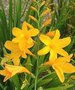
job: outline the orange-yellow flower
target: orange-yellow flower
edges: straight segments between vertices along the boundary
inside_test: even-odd
[[[8,79],[12,77],[16,74],[26,72],[24,73],[33,74],[31,72],[24,67],[22,66],[17,66],[5,64],[4,70],[0,70],[0,74],[4,76],[5,76],[4,81],[4,82],[8,80]]]
[[[34,40],[30,37],[32,37],[36,36],[39,32],[39,30],[35,28],[31,25],[26,22],[24,22],[22,26],[22,29],[20,29],[16,27],[13,28],[12,33],[15,37],[12,41],[16,43],[19,43],[19,46],[22,51],[25,50],[26,47],[29,48],[33,46],[34,44]]]
[[[17,43],[13,43],[12,41],[7,41],[5,42],[5,46],[9,51],[10,49],[11,53],[6,55],[6,57],[7,57],[11,60],[12,58],[12,62],[13,60],[14,65],[19,65],[20,61],[20,59],[19,61],[20,57],[26,58],[28,56],[25,54],[33,55],[31,51],[27,48],[26,47],[24,51],[20,50],[20,49]]]
[[[41,34],[39,38],[40,38],[40,39],[46,46],[42,49],[38,51],[38,55],[44,55],[48,53],[49,51],[50,53],[50,58],[55,57],[57,57],[57,54],[64,56],[68,55],[68,54],[63,48],[70,44],[71,40],[70,37],[62,38],[64,39],[58,39],[60,38],[60,34],[59,30],[56,30],[55,36],[52,38],[49,37],[49,36],[42,34]]]
[[[68,55],[64,57],[55,58],[55,56],[53,60],[53,58],[47,62],[42,65],[48,65],[52,66],[59,78],[61,82],[65,82],[63,81],[65,80],[64,73],[74,73],[75,71],[75,66],[73,66],[70,62],[69,64],[70,60],[71,56],[72,58],[72,54],[70,55]]]

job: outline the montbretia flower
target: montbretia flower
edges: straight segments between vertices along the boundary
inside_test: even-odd
[[[47,62],[42,65],[48,65],[52,66],[52,67],[55,71],[59,78],[61,82],[65,82],[63,81],[65,80],[64,73],[74,73],[75,71],[75,66],[74,66],[70,63],[68,63],[72,60],[70,58],[72,57],[72,53],[71,55],[68,55],[64,57],[55,58],[55,56],[53,60],[53,58]]]
[[[22,51],[25,50],[26,47],[29,48],[33,46],[34,44],[34,40],[30,37],[32,37],[36,36],[39,32],[39,30],[35,28],[31,25],[26,22],[24,22],[22,26],[22,29],[20,29],[16,27],[13,28],[12,33],[15,37],[12,41],[15,43],[19,43],[19,47]]]
[[[5,43],[5,47],[12,52],[10,54],[6,54],[6,58],[7,56],[11,61],[11,58],[14,64],[15,65],[19,65],[20,61],[20,59],[19,61],[20,57],[26,58],[28,56],[25,54],[33,55],[31,51],[26,47],[24,51],[20,50],[18,43],[15,43],[11,41],[6,41]]]
[[[8,79],[12,77],[16,74],[26,72],[24,73],[32,74],[29,70],[22,66],[17,66],[6,64],[5,65],[4,70],[0,70],[0,74],[4,76],[5,76],[4,81],[4,82],[8,80]]]
[[[60,38],[60,34],[59,30],[56,30],[55,34],[53,38],[50,38],[49,36],[42,34],[39,36],[40,40],[45,44],[45,47],[42,49],[38,51],[38,55],[44,55],[48,53],[49,51],[50,53],[50,58],[55,57],[57,57],[57,54],[64,56],[68,55],[68,54],[63,48],[70,44],[71,40],[71,39],[72,38],[68,37],[62,39],[58,39]]]

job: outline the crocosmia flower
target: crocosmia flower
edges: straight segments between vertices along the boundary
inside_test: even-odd
[[[4,82],[8,80],[8,79],[12,77],[16,74],[26,72],[24,73],[32,74],[29,70],[22,66],[17,66],[5,64],[4,70],[0,70],[0,74],[4,76],[5,76],[4,81]]]
[[[19,43],[19,47],[22,51],[25,50],[26,47],[29,48],[33,46],[34,44],[34,40],[31,38],[35,36],[39,33],[39,30],[35,28],[31,25],[26,22],[23,22],[22,29],[20,29],[16,27],[13,28],[12,33],[15,37],[12,41],[15,43]]]
[[[42,34],[39,36],[40,40],[45,44],[45,47],[42,49],[38,51],[38,55],[44,55],[48,53],[49,51],[50,53],[50,58],[55,57],[57,57],[57,54],[64,56],[68,55],[68,54],[63,48],[70,44],[71,40],[71,38],[69,37],[65,37],[67,38],[60,39],[60,34],[59,30],[56,30],[55,34],[53,38],[50,38],[49,36]]]
[[[29,50],[30,49],[26,47],[23,51],[21,50],[20,49],[18,43],[15,43],[11,41],[6,41],[5,43],[5,47],[12,52],[10,54],[6,54],[6,58],[7,56],[11,61],[11,58],[14,64],[15,65],[19,65],[20,63],[20,57],[27,58],[27,55],[26,54],[32,55],[33,56],[32,52]]]
[[[65,82],[63,81],[65,80],[64,73],[74,73],[75,71],[75,66],[74,66],[70,63],[71,59],[70,59],[72,56],[72,54],[64,57],[55,58],[55,56],[53,60],[53,58],[47,62],[42,65],[48,65],[52,66],[52,67],[55,71],[59,78],[61,82]]]

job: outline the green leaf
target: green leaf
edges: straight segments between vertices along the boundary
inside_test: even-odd
[[[73,87],[73,85],[67,85],[65,86],[60,86],[51,88],[45,89],[43,90],[65,90],[69,88]]]
[[[20,27],[21,23],[20,25],[21,13],[21,0],[14,0],[14,26]]]
[[[12,11],[13,13],[12,6],[12,0],[9,0],[9,38],[11,41],[12,36],[12,32],[13,22],[12,14],[13,16]]]
[[[52,78],[48,78],[43,80],[42,79],[39,83],[38,81],[38,86],[45,85],[51,82],[52,80]]]

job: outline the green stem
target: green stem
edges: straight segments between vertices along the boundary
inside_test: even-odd
[[[35,83],[35,90],[37,90],[37,86],[38,76],[38,58],[37,61],[37,67],[36,72]]]
[[[37,56],[37,64],[36,69],[37,67],[36,71],[35,84],[35,90],[37,90],[37,86],[38,78],[38,68],[39,64],[38,59],[39,61],[39,56]],[[38,7],[37,13],[38,15],[38,21],[37,26],[38,24],[38,28],[40,31],[40,15],[39,11],[40,13],[40,8],[39,7],[40,3],[39,0],[36,2]],[[40,45],[38,38],[37,40],[38,44],[38,48],[37,48],[39,51],[39,43]],[[38,36],[39,36],[39,35],[38,34]]]

